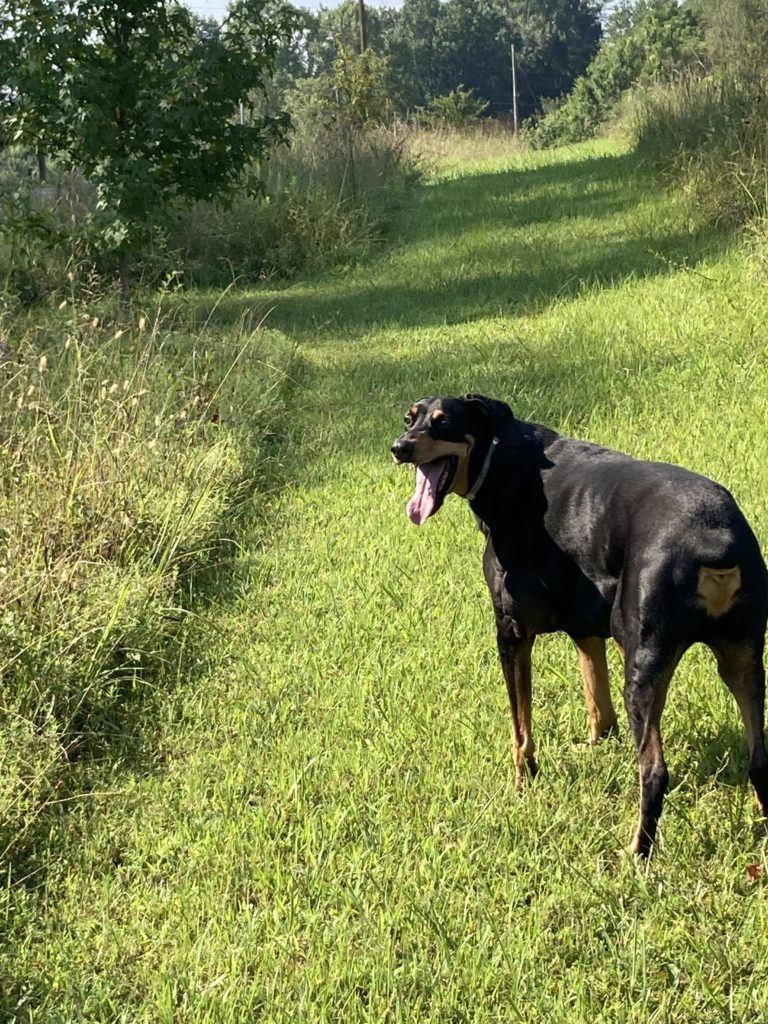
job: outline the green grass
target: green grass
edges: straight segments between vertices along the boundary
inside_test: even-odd
[[[736,710],[705,651],[691,651],[676,674],[664,722],[672,781],[655,857],[648,868],[614,856],[635,825],[638,773],[629,739],[582,751],[588,728],[574,652],[565,637],[542,637],[535,650],[534,724],[542,772],[524,793],[515,791],[506,697],[495,655],[491,612],[480,569],[481,542],[468,510],[455,498],[421,530],[404,516],[412,475],[393,466],[387,452],[407,406],[421,395],[480,391],[508,399],[518,414],[647,457],[678,461],[720,479],[734,491],[765,545],[768,535],[764,441],[768,302],[755,265],[724,235],[703,227],[681,200],[660,190],[631,156],[604,144],[543,154],[500,157],[435,176],[398,220],[389,251],[355,269],[265,294],[225,297],[214,316],[221,332],[255,302],[270,310],[270,325],[300,344],[301,373],[283,417],[281,487],[270,496],[268,544],[259,524],[222,601],[199,612],[210,640],[197,673],[177,679],[153,702],[138,755],[83,758],[70,767],[67,801],[19,870],[9,863],[0,948],[0,1006],[10,1020],[44,1022],[501,1022],[738,1022],[767,1020],[768,848],[745,778],[746,750]],[[616,701],[620,702],[620,663],[611,651]]]

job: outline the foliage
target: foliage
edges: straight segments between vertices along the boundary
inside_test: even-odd
[[[536,112],[543,98],[557,96],[567,90],[593,57],[600,38],[599,4],[594,0],[546,0],[534,5],[522,0],[405,0],[400,10],[366,6],[367,41],[370,49],[389,59],[392,104],[403,114],[453,90],[463,83],[486,101],[492,114],[506,113],[512,106],[511,87],[510,45],[516,45],[519,74],[519,105],[523,114]],[[331,73],[334,63],[344,50],[359,52],[358,10],[354,0],[345,0],[337,6],[306,18],[304,34],[292,40],[292,67],[306,67],[306,74]]]
[[[414,175],[412,161],[403,153],[403,139],[393,131],[379,126],[353,132],[313,95],[308,103],[306,89],[298,89],[297,130],[290,150],[276,152],[262,170],[264,189],[262,196],[237,195],[229,207],[203,202],[180,214],[169,229],[168,244],[188,285],[222,285],[236,280],[242,283],[276,277],[288,280],[313,269],[356,262],[386,233],[395,212],[401,206]]]
[[[639,0],[617,8],[608,22],[605,42],[584,75],[578,78],[566,99],[540,120],[533,136],[534,145],[545,146],[578,141],[592,137],[613,111],[623,94],[634,85],[666,80],[676,75],[693,60],[701,36],[694,17],[689,7],[679,5],[676,0]]]
[[[512,107],[510,47],[515,44],[518,73],[519,107],[523,115],[533,114],[544,98],[558,95],[569,88],[577,75],[582,72],[595,52],[600,36],[598,8],[591,0],[549,0],[536,6],[521,0],[504,1],[448,0],[444,4],[425,6],[424,0],[411,0],[416,10],[408,20],[409,2],[404,3],[399,55],[403,68],[403,77],[413,79],[413,69],[428,60],[431,89],[421,89],[423,99],[428,101],[455,88],[461,83],[487,101],[492,114],[507,113]],[[416,35],[423,27],[428,14],[435,18],[429,53],[425,51],[425,36]],[[399,65],[393,54],[393,75],[397,76]]]
[[[739,224],[751,221],[764,223],[768,208],[768,48],[768,8],[751,0],[731,0],[716,4],[701,0],[696,5],[703,30],[702,63],[704,73],[682,75],[677,81],[639,93],[635,98],[632,128],[638,151],[695,197],[696,203],[710,218]]]
[[[702,54],[710,71],[722,69],[738,76],[743,72],[752,75],[760,69],[765,69],[768,50],[768,9],[762,0],[691,0],[692,6],[704,28],[704,43]]]
[[[200,203],[178,217],[168,237],[188,282],[209,284],[268,277],[291,277],[308,269],[357,260],[385,231],[414,176],[413,162],[404,154],[403,139],[396,126],[388,127],[387,60],[369,50],[359,56],[343,48],[330,73],[299,81],[282,99],[295,127],[291,147],[276,152],[258,168],[264,191],[259,195],[240,192],[229,209],[218,204]]]
[[[644,93],[636,98],[632,130],[637,150],[692,196],[703,213],[715,221],[724,220],[734,224],[764,220],[768,212],[768,103],[764,78],[724,75],[715,78],[692,78]]]
[[[161,0],[92,0],[62,4],[53,0],[8,0],[4,44],[12,93],[7,96],[6,118],[12,140],[36,151],[54,154],[62,165],[82,171],[97,190],[97,204],[92,220],[101,243],[118,258],[125,286],[128,253],[144,243],[174,205],[225,194],[239,179],[246,164],[284,138],[288,124],[284,115],[256,115],[253,98],[273,69],[278,42],[292,24],[289,10],[262,0],[235,0],[220,31],[200,28],[187,8]],[[242,103],[247,119],[236,116]]]
[[[392,104],[389,86],[389,60],[368,49],[358,55],[346,47],[342,47],[341,52],[334,62],[331,84],[334,94],[338,93],[340,102],[352,127],[359,128],[372,123],[385,123],[391,116]]]
[[[472,90],[460,86],[445,95],[436,97],[430,102],[425,112],[425,120],[430,123],[456,127],[468,126],[478,121],[486,113],[489,103],[477,97]]]

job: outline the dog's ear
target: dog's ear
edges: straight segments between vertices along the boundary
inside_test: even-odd
[[[477,394],[468,394],[463,397],[463,401],[482,413],[497,436],[501,436],[509,428],[515,424],[515,418],[510,407],[502,401]]]

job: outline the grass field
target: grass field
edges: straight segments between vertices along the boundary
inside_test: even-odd
[[[564,637],[541,638],[534,653],[534,721],[541,773],[524,793],[515,790],[507,708],[480,564],[482,542],[467,508],[456,498],[420,530],[405,519],[412,471],[393,467],[387,451],[409,404],[422,395],[477,391],[507,399],[519,415],[646,457],[679,461],[730,486],[768,548],[768,468],[765,461],[768,296],[756,264],[729,236],[703,227],[681,200],[660,190],[629,153],[602,143],[554,152],[449,164],[420,190],[393,230],[389,248],[361,266],[275,292],[226,296],[215,313],[218,330],[255,303],[299,347],[295,386],[282,419],[279,480],[260,519],[220,600],[201,610],[210,640],[199,671],[169,687],[130,755],[84,759],[72,766],[71,799],[40,837],[27,873],[8,865],[0,950],[0,1013],[10,1020],[42,1022],[444,1022],[756,1022],[768,1020],[768,845],[745,780],[746,750],[736,710],[705,651],[691,651],[677,672],[663,722],[672,781],[655,856],[648,868],[615,856],[635,825],[637,767],[629,738],[583,750],[588,728],[574,651]],[[611,650],[616,703],[620,704],[620,664]]]

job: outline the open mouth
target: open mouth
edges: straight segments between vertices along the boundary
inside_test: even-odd
[[[416,466],[416,483],[415,490],[407,506],[407,513],[412,522],[420,526],[440,508],[452,484],[458,465],[458,457],[448,456],[425,463]]]

